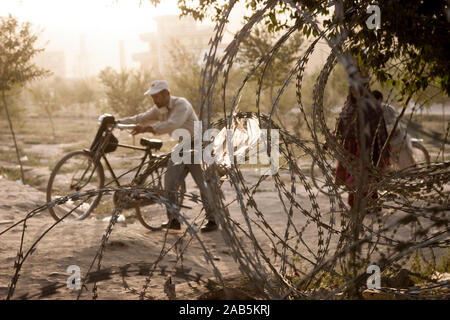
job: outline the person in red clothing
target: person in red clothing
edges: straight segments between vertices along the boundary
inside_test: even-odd
[[[388,136],[380,103],[374,99],[370,102],[366,100],[362,114],[362,123],[366,132],[360,135],[359,107],[352,89],[349,90],[346,102],[337,121],[335,133],[338,140],[350,154],[348,160],[352,168],[358,168],[358,160],[361,156],[362,148],[361,142],[365,141],[365,151],[370,163],[365,166],[366,170],[371,165],[383,169],[389,164],[389,149],[385,150],[380,159],[380,154]],[[352,209],[353,207],[356,193],[355,178],[340,160],[336,169],[336,183],[340,184],[344,184],[349,192],[348,203]],[[372,197],[375,200],[379,195],[375,192]],[[369,175],[369,179],[376,179],[376,177]],[[367,195],[367,190],[364,190],[362,194]]]

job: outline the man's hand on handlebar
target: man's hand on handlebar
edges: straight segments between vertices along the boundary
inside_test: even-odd
[[[147,132],[154,133],[156,133],[155,132],[152,126],[145,126],[137,124],[135,128],[134,127],[130,134],[134,135]]]

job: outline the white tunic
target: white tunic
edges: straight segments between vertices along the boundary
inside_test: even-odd
[[[192,106],[185,98],[179,97],[171,96],[168,108],[163,108],[159,109],[156,105],[147,111],[137,115],[125,118],[119,120],[120,123],[127,124],[145,124],[151,121],[161,121],[152,125],[152,126],[156,134],[170,134],[175,130],[181,128],[188,130],[193,138],[194,134],[194,122],[199,120]]]

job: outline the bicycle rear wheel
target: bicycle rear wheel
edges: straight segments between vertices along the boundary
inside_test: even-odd
[[[47,188],[47,202],[53,201],[56,197],[65,196],[75,192],[84,192],[88,190],[92,190],[101,189],[104,184],[104,173],[103,168],[100,162],[94,162],[90,154],[85,151],[75,151],[66,155],[57,163],[50,176]],[[58,221],[72,211],[65,219],[70,220],[81,220],[86,218],[93,211],[100,201],[102,195],[99,194],[94,197],[75,200],[70,200],[63,204],[52,208],[48,208],[51,215],[54,219]]]

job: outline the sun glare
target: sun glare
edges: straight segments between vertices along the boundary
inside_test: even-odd
[[[90,57],[92,66],[91,70],[94,74],[106,66],[119,67],[119,42],[123,41],[125,47],[127,67],[132,67],[134,63],[131,57],[133,53],[148,49],[147,45],[140,40],[139,35],[145,33],[156,31],[155,17],[165,15],[178,15],[179,11],[176,0],[163,0],[156,8],[148,1],[142,1],[141,6],[139,0],[25,0],[1,0],[0,7],[0,16],[11,14],[22,21],[30,21],[38,29],[43,30],[40,40],[42,44],[47,43],[46,51],[65,51],[68,74],[71,75],[71,66],[83,49]]]

